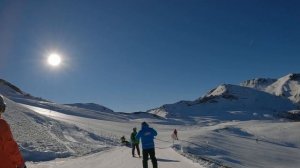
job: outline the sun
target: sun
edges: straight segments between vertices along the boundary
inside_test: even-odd
[[[49,55],[48,58],[48,63],[52,66],[56,66],[60,65],[61,61],[61,59],[60,55],[56,54],[57,53],[53,53]]]

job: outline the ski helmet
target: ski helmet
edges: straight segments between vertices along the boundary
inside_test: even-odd
[[[6,104],[2,95],[0,95],[0,113],[4,113],[6,106]]]

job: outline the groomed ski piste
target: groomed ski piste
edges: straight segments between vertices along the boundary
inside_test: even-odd
[[[28,162],[29,167],[36,168],[44,168],[59,167],[63,168],[80,167],[84,167],[88,168],[99,167],[111,168],[120,167],[129,167],[138,168],[142,166],[142,158],[131,156],[131,148],[118,144],[119,139],[111,139],[111,141],[115,141],[108,145],[104,143],[103,151],[81,157],[76,157],[64,159],[58,159],[48,162],[36,163]],[[69,124],[73,124],[85,130],[89,130],[103,135],[104,134],[114,133],[115,138],[124,135],[128,138],[133,127],[140,127],[139,121],[131,121],[131,123],[125,122],[120,122],[104,121],[68,115],[42,108],[25,105],[24,106],[38,113],[59,121],[65,122]],[[165,126],[160,127],[164,132],[159,132],[159,135],[155,141],[156,143],[156,151],[159,167],[172,168],[179,168],[183,167],[196,168],[203,168],[200,164],[189,159],[174,150],[173,151],[173,141],[171,137],[172,132],[171,127]],[[160,130],[158,125],[153,125],[156,129]],[[149,167],[153,166],[149,159]],[[72,132],[75,134],[81,134],[81,132]],[[69,139],[75,135],[69,135]],[[64,130],[65,132],[70,131],[71,130]],[[209,164],[204,162],[203,162],[203,164]],[[76,141],[74,138],[72,141]],[[179,142],[174,142],[176,144]]]
[[[61,137],[56,135],[55,132],[52,136],[65,146],[70,153],[69,157],[64,157],[53,160],[51,158],[53,154],[47,152],[47,150],[36,155],[44,155],[44,160],[51,160],[43,162],[27,162],[28,166],[34,168],[50,168],[54,167],[69,168],[76,166],[89,168],[96,167],[114,168],[115,167],[132,167],[137,168],[142,166],[142,158],[132,158],[130,148],[123,146],[119,143],[119,138],[124,134],[128,140],[132,127],[140,128],[140,121],[148,121],[152,127],[158,130],[159,134],[156,140],[156,152],[160,168],[178,168],[187,167],[191,168],[210,167],[297,167],[299,164],[300,154],[299,129],[300,123],[295,122],[275,121],[268,121],[226,122],[210,126],[201,126],[169,125],[166,123],[153,124],[161,121],[150,118],[134,119],[127,121],[107,121],[87,118],[63,114],[55,111],[27,105],[22,106],[49,118],[55,120],[59,123],[64,123]],[[180,140],[173,143],[171,135],[174,128],[178,129]],[[36,154],[29,152],[29,158],[35,160]],[[61,151],[57,151],[56,155],[59,156]],[[152,167],[151,162],[149,159],[149,167]]]
[[[142,158],[132,157],[130,148],[120,144],[120,137],[124,136],[129,139],[131,131],[135,126],[139,131],[141,122],[145,121],[158,132],[155,142],[159,168],[198,168],[202,167],[209,168],[229,167],[234,168],[244,168],[248,167],[259,168],[295,168],[300,167],[300,122],[297,122],[299,118],[299,74],[290,74],[277,80],[250,80],[240,85],[220,85],[195,101],[181,101],[177,103],[164,105],[146,112],[130,113],[123,113],[115,112],[105,107],[92,104],[59,104],[43,99],[34,97],[22,91],[16,87],[4,81],[0,81],[0,93],[4,95],[7,105],[7,110],[4,117],[10,125],[14,136],[26,161],[27,166],[31,168],[69,168],[77,167],[92,168],[96,167],[103,168],[113,168],[117,167],[130,168],[142,168]],[[179,141],[173,141],[171,135],[174,129],[178,130]],[[150,159],[147,164],[152,167]]]

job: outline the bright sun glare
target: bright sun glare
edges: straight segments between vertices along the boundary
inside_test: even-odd
[[[58,66],[61,62],[61,58],[58,54],[54,53],[53,53],[49,55],[48,59],[48,63],[53,66]]]

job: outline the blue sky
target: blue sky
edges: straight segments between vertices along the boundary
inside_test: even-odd
[[[296,0],[189,0],[105,0],[56,0],[30,1],[0,0],[0,77],[9,81],[35,96],[46,98],[59,103],[92,102],[104,105],[116,111],[123,111],[127,112],[145,110],[181,100],[193,100],[201,96],[211,89],[222,83],[238,84],[244,80],[259,77],[266,77],[277,78],[292,72],[299,72],[300,52],[300,2]],[[56,52],[63,56],[62,65],[56,69],[46,64],[47,55],[52,52]]]

